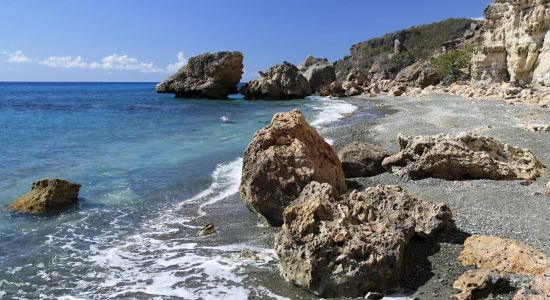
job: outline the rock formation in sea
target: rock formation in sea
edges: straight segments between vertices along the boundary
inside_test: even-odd
[[[418,136],[410,136],[398,135],[398,141],[401,151],[384,159],[383,166],[397,174],[407,176],[413,179],[420,179],[432,177],[451,180],[470,179],[514,180],[519,179],[532,180],[540,176],[544,171],[544,166],[528,149],[521,149],[501,142],[491,137],[483,137],[468,133],[454,135]]]
[[[43,179],[33,183],[30,191],[26,194],[20,197],[10,204],[9,208],[14,211],[25,213],[41,213],[66,207],[74,203],[78,200],[78,195],[81,185],[61,179]]]
[[[430,236],[448,224],[452,217],[450,209],[444,204],[427,202],[414,198],[397,186],[378,186],[367,188],[364,192],[353,191],[348,195],[341,197],[333,186],[325,183],[311,182],[303,190],[297,199],[284,210],[284,224],[276,239],[276,251],[278,255],[280,273],[286,280],[319,296],[326,297],[363,297],[367,292],[394,291],[398,286],[403,266],[404,254],[410,239],[415,235],[423,237]]]
[[[285,61],[281,64],[273,66],[266,72],[259,72],[260,78],[256,80],[253,80],[241,88],[240,92],[244,95],[245,99],[250,100],[282,100],[301,99],[305,97],[310,96],[312,92],[307,79],[303,76],[295,65]]]
[[[264,217],[269,224],[276,226],[283,225],[282,214],[286,206],[296,199],[304,187],[311,181],[317,181],[331,184],[338,193],[344,193],[347,189],[343,169],[336,153],[315,130],[308,124],[299,110],[296,109],[287,113],[279,113],[274,115],[271,124],[256,132],[244,155],[243,162],[243,169],[240,190],[241,198],[248,208]]]
[[[298,68],[300,72],[308,81],[311,89],[313,93],[318,93],[320,88],[336,80],[335,70],[333,65],[327,59],[317,58],[312,56],[308,56],[305,61],[300,64]]]
[[[243,73],[243,55],[239,52],[226,52],[206,53],[190,58],[187,64],[180,69],[176,74],[170,77],[156,86],[157,93],[171,93],[175,94],[177,98],[191,98],[226,99],[228,95],[238,93],[237,89],[237,85],[240,81]]]
[[[384,168],[382,166],[383,159],[389,155],[386,151],[379,146],[356,141],[343,147],[338,153],[339,158],[342,164],[346,177],[350,178],[357,177],[364,177],[373,176],[384,172]]]
[[[476,83],[516,82],[522,85],[532,83],[550,86],[550,35],[548,31],[550,27],[550,12],[548,0],[526,0],[522,1],[510,0],[498,0],[490,4],[485,11],[485,21],[482,28],[482,38],[472,62],[472,77]]]

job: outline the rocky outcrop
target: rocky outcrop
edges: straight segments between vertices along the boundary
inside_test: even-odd
[[[340,160],[345,174],[347,178],[373,176],[384,172],[384,168],[382,166],[383,159],[389,155],[385,150],[378,146],[356,141],[343,147],[338,154]]]
[[[196,98],[219,99],[226,99],[228,95],[237,93],[237,85],[240,81],[243,73],[243,55],[239,52],[219,52],[215,53],[206,53],[189,59],[188,63],[184,66],[174,75],[170,77],[156,86],[157,93],[175,93],[177,98]]]
[[[74,203],[78,200],[78,195],[81,185],[60,179],[43,179],[33,183],[30,191],[26,194],[15,200],[9,207],[11,210],[24,213],[41,213],[66,207]]]
[[[473,235],[465,240],[464,248],[460,254],[459,259],[463,265],[468,266],[473,265],[479,268],[488,269],[494,269],[501,273],[512,273],[522,275],[529,275],[534,276],[544,274],[546,270],[550,268],[550,258],[543,253],[530,246],[524,244],[516,240],[502,239],[497,237]]]
[[[307,124],[300,110],[294,110],[288,113],[279,113],[274,115],[271,124],[255,133],[252,140],[245,153],[240,191],[242,201],[252,210],[263,216],[271,225],[279,226],[283,223],[282,214],[285,207],[297,198],[304,187],[311,181],[317,181],[331,184],[338,193],[344,193],[347,189],[343,169],[336,153],[315,130]]]
[[[453,285],[454,288],[462,291],[458,294],[454,295],[454,298],[460,300],[466,300],[485,299],[490,296],[494,296],[497,292],[508,287],[508,282],[506,278],[493,269],[476,269],[467,271],[456,280]]]
[[[298,66],[301,74],[306,78],[308,82],[310,87],[314,93],[319,93],[319,91],[322,87],[335,81],[336,79],[335,70],[333,65],[326,59],[316,58],[312,56],[308,56],[304,62]]]
[[[448,207],[442,204],[429,203],[412,197],[397,186],[378,186],[369,188],[363,192],[353,191],[347,196],[340,197],[337,190],[330,185],[313,182],[304,188],[298,199],[288,206],[284,212],[284,224],[276,239],[276,251],[279,258],[279,272],[286,280],[315,294],[324,297],[352,297],[363,296],[368,292],[390,291],[397,288],[402,270],[404,252],[410,239],[416,234],[422,236],[429,236],[449,223],[452,215]]]
[[[251,81],[246,85],[241,88],[241,92],[247,100],[281,100],[300,99],[311,95],[312,92],[307,79],[302,75],[297,67],[290,63],[285,61],[283,64],[272,66],[266,73],[260,72],[260,78],[256,80]]]
[[[400,71],[393,82],[393,85],[409,87],[414,87],[425,88],[431,85],[435,85],[439,83],[441,79],[440,75],[432,64],[426,61],[419,61],[410,66],[407,67]]]
[[[472,73],[474,82],[483,84],[506,81],[517,82],[522,85],[533,82],[539,84],[548,85],[550,76],[550,44],[548,30],[550,26],[550,13],[548,0],[526,0],[522,1],[510,0],[497,0],[488,6],[485,12],[486,20],[483,25],[481,43],[472,60]]]
[[[469,133],[454,135],[418,136],[414,137],[399,135],[398,140],[400,152],[384,159],[383,166],[399,175],[405,175],[413,179],[420,179],[432,177],[450,180],[471,179],[490,179],[495,180],[534,179],[543,173],[544,167],[529,150],[517,148],[508,144],[503,143],[493,138],[479,136]]]
[[[535,277],[528,283],[519,290],[514,297],[513,300],[546,300],[550,299],[550,268],[542,274]]]

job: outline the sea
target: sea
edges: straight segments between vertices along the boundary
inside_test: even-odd
[[[279,279],[276,268],[277,258],[272,245],[275,229],[263,227],[238,199],[243,153],[255,131],[269,124],[273,114],[299,108],[321,133],[334,126],[345,126],[346,116],[357,110],[357,106],[348,101],[315,97],[292,101],[246,101],[234,94],[230,100],[176,100],[172,95],[155,93],[155,83],[0,83],[0,299],[306,299],[311,296]],[[6,210],[9,203],[29,190],[32,182],[42,178],[63,178],[81,184],[79,203],[65,210],[44,215],[17,214]],[[196,233],[206,222],[214,222],[218,233],[212,237],[198,237]]]

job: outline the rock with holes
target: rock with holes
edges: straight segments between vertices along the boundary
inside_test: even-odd
[[[237,85],[240,81],[243,73],[243,55],[239,52],[226,52],[206,53],[190,58],[188,63],[184,66],[174,75],[170,77],[156,86],[157,93],[171,93],[175,94],[177,98],[191,98],[226,99],[228,95],[237,93]]]
[[[456,280],[453,285],[454,288],[462,291],[458,294],[454,295],[455,299],[462,300],[485,299],[508,287],[508,283],[507,279],[494,269],[476,269],[467,271]]]
[[[20,197],[10,204],[10,209],[14,211],[26,213],[41,213],[66,207],[78,201],[78,195],[81,185],[61,179],[43,179],[33,183],[30,191],[25,195]]]
[[[465,239],[464,248],[460,254],[459,259],[465,266],[473,265],[479,268],[492,269],[502,273],[512,273],[520,275],[529,275],[533,276],[543,274],[546,270],[550,268],[550,258],[543,253],[530,246],[524,244],[516,240],[512,240],[489,236],[481,236],[475,235]]]
[[[392,169],[396,174],[408,176],[412,179],[421,179],[431,177],[451,180],[470,179],[490,179],[495,180],[534,179],[540,176],[544,171],[544,166],[529,150],[518,148],[489,137],[484,137],[469,133],[453,135],[419,136],[410,136],[398,135],[398,142],[401,150],[396,154],[385,158],[382,164],[387,169]]]
[[[245,153],[243,161],[243,169],[240,190],[241,198],[248,208],[264,217],[270,225],[279,226],[283,223],[283,211],[285,207],[297,198],[304,187],[311,181],[318,181],[332,185],[338,193],[344,193],[347,189],[343,169],[336,153],[315,130],[306,121],[302,113],[297,109],[287,113],[279,113],[274,115],[271,124],[255,133],[252,140]]]
[[[531,281],[521,288],[514,296],[513,300],[546,300],[550,299],[550,268],[543,273],[539,275],[534,277]]]
[[[409,241],[414,235],[429,236],[448,224],[452,216],[448,207],[442,204],[430,203],[414,198],[397,186],[378,186],[369,188],[363,192],[353,191],[348,195],[341,197],[335,188],[329,184],[311,182],[303,190],[299,197],[284,210],[284,224],[276,239],[276,249],[279,259],[279,271],[284,279],[319,296],[326,297],[359,297],[373,291],[391,291],[397,288],[402,270],[404,253]]]

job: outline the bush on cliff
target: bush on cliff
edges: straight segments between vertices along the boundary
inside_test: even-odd
[[[447,52],[435,57],[431,59],[431,63],[434,65],[438,72],[443,79],[444,77],[443,84],[449,84],[456,81],[461,80],[467,79],[468,73],[463,71],[465,69],[469,69],[473,53],[473,44],[467,43],[456,49]]]

